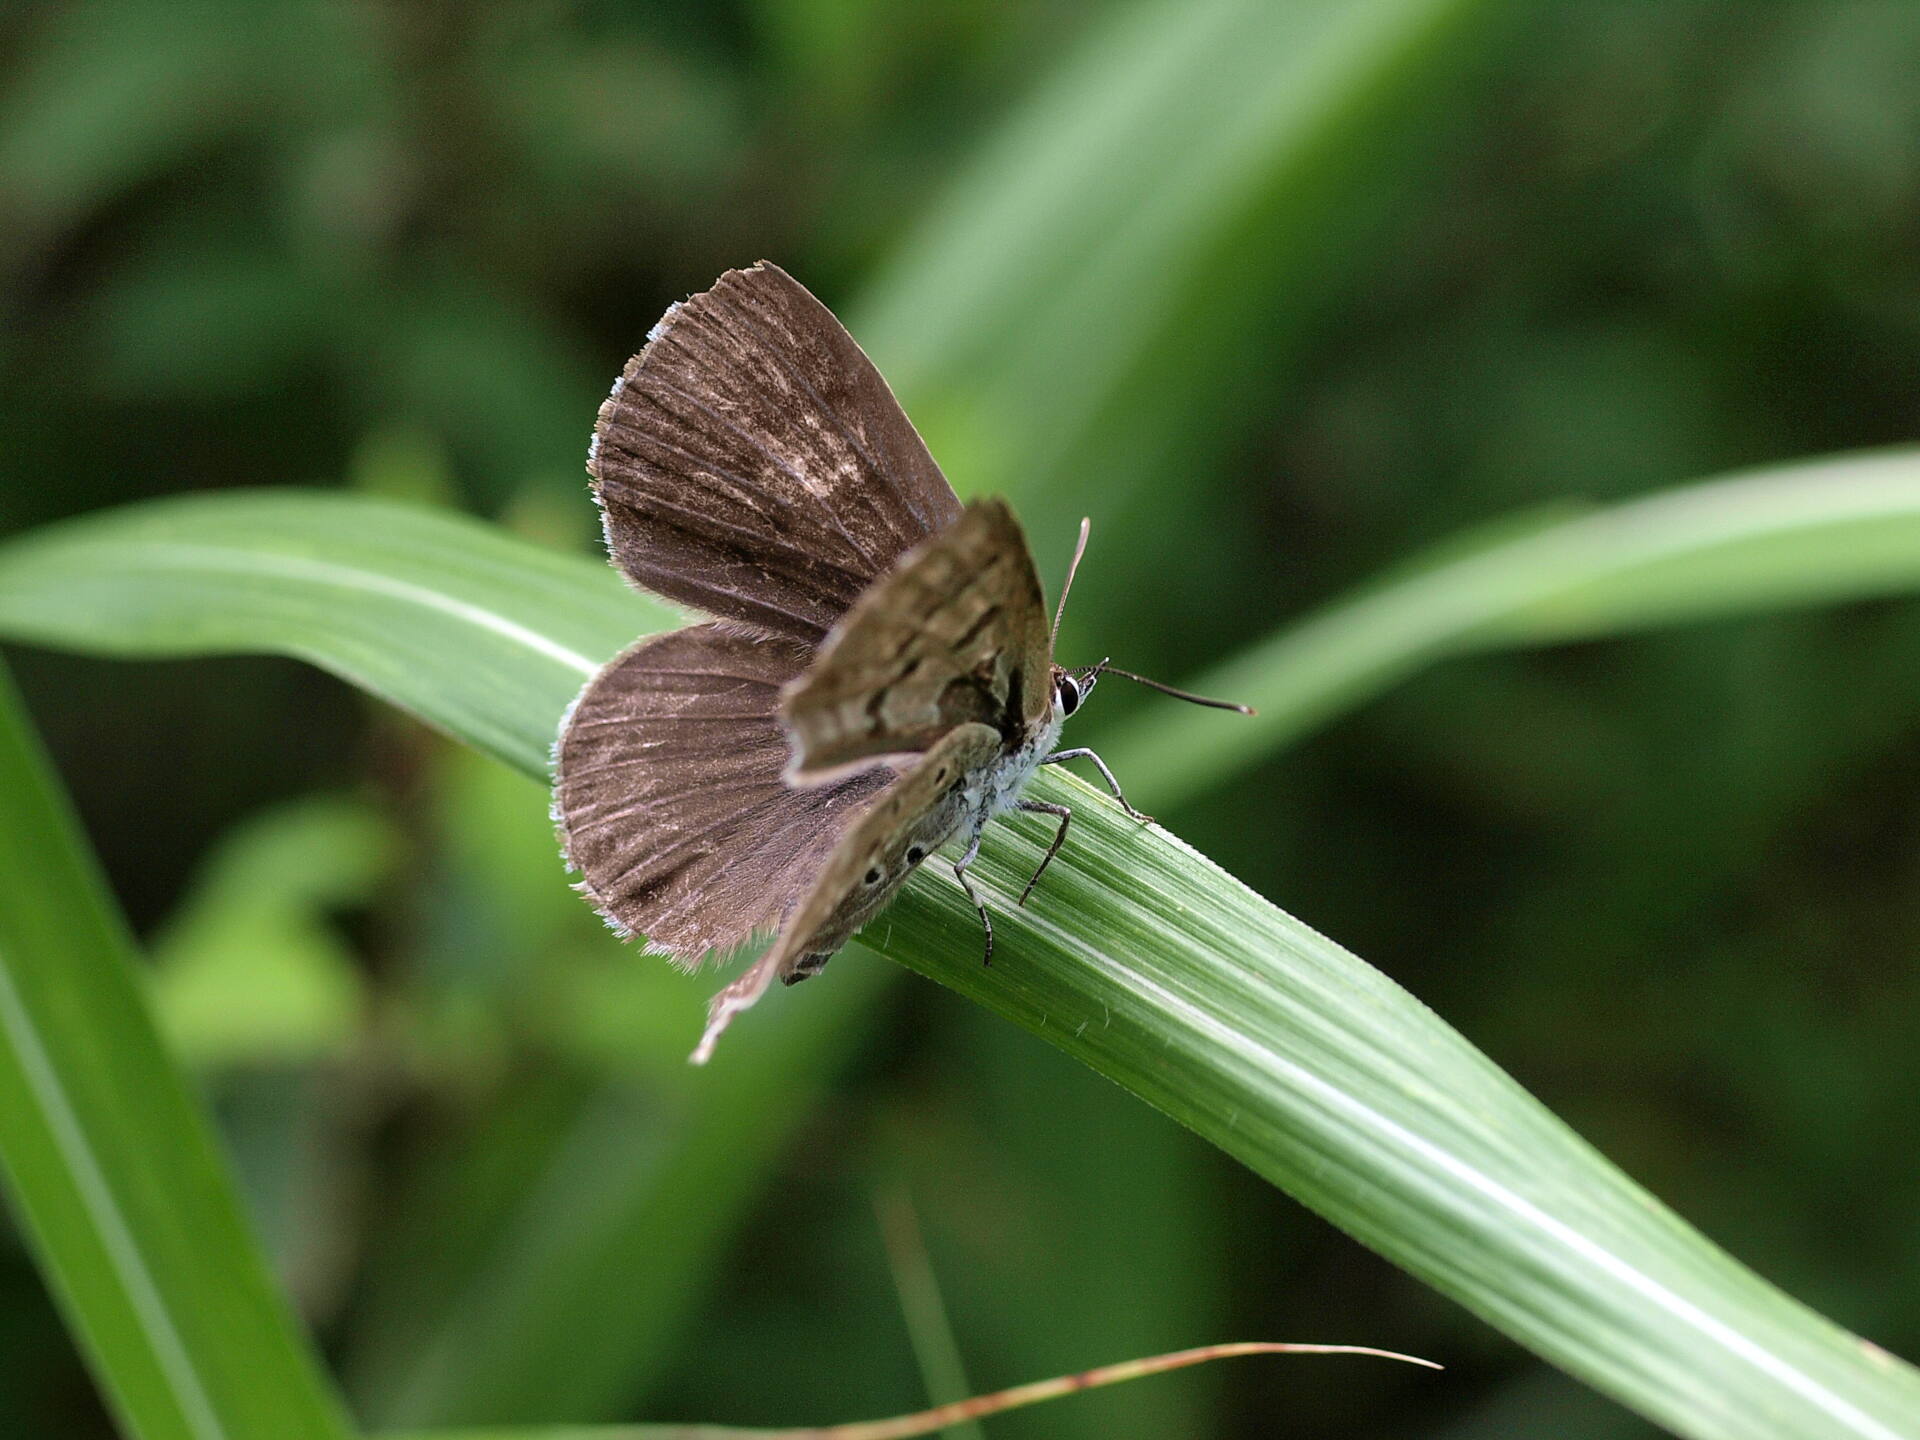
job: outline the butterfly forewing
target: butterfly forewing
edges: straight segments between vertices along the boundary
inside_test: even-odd
[[[608,664],[585,690],[563,726],[556,754],[556,807],[570,861],[583,875],[583,887],[606,918],[687,963],[741,945],[758,932],[771,931],[809,893],[838,844],[894,778],[891,770],[868,771],[822,789],[796,790],[781,779],[789,751],[775,715],[779,689],[802,671],[808,652],[791,643],[744,636],[703,624],[646,640]]]
[[[711,289],[669,310],[601,408],[589,460],[614,562],[632,582],[668,598],[803,643],[816,644],[856,599],[912,546],[951,524],[961,513],[959,503],[884,380],[830,311],[778,267],[764,264],[724,275]]]
[[[788,776],[803,784],[828,779],[882,754],[926,751],[956,726],[973,722],[990,726],[1015,749],[1050,713],[1051,642],[1041,589],[1024,535],[1004,500],[975,501],[951,527],[916,548],[894,572],[868,590],[833,631],[812,667],[786,691],[780,707],[794,753]]]

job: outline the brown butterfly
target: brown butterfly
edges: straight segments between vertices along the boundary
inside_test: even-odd
[[[777,978],[791,984],[811,975],[886,905],[921,861],[945,845],[961,850],[952,872],[980,914],[992,956],[992,920],[966,876],[989,818],[1012,807],[1058,817],[1057,833],[1019,901],[1022,905],[1067,835],[1069,807],[1018,798],[1037,766],[1086,757],[1136,819],[1109,770],[1089,749],[1054,750],[1062,726],[1105,672],[1133,676],[1105,664],[1071,672],[1058,666],[1033,557],[1009,506],[995,497],[961,505],[880,374],[828,309],[782,270],[767,263],[725,275],[709,290],[669,309],[601,406],[587,463],[613,563],[634,585],[717,618],[641,641],[602,667],[564,717],[556,750],[555,816],[581,887],[611,926],[688,966],[772,932],[763,956],[715,997],[694,1061],[706,1061],[720,1032]]]

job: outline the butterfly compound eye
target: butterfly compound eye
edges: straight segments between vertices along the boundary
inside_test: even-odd
[[[1056,687],[1056,698],[1058,707],[1063,717],[1072,715],[1082,701],[1082,692],[1079,684],[1073,676],[1062,674],[1058,679]]]

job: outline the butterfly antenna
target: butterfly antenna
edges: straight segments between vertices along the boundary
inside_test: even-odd
[[[1063,618],[1068,596],[1079,564],[1087,546],[1090,533],[1090,516],[1082,520],[1078,538],[1056,610],[1049,642],[1057,638],[1057,633]]]
[[[1092,674],[1111,674],[1128,679],[1175,698],[1208,707],[1229,710],[1251,716],[1257,714],[1253,707],[1233,702],[1203,696],[1182,690],[1117,667],[1103,661],[1098,665],[1090,668]]]

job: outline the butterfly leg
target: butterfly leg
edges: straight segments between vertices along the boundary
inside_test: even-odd
[[[1061,848],[1068,831],[1072,814],[1070,807],[1051,803],[1024,799],[1017,802],[1017,808],[1023,811],[1048,814],[1058,817],[1060,822],[1057,832],[1039,865],[1033,873],[1022,892],[1017,903],[1023,907],[1044,871]]]
[[[983,829],[976,831],[963,856],[953,864],[953,874],[971,903],[975,906],[985,932],[985,949],[983,964],[990,965],[994,947],[994,931],[987,908],[974,890],[965,872],[978,855]]]
[[[1042,765],[1058,764],[1068,760],[1084,758],[1090,760],[1100,773],[1117,803],[1133,819],[1150,824],[1152,817],[1137,810],[1127,801],[1117,780],[1103,760],[1091,749],[1083,747],[1055,752],[1042,758],[1038,763]]]

